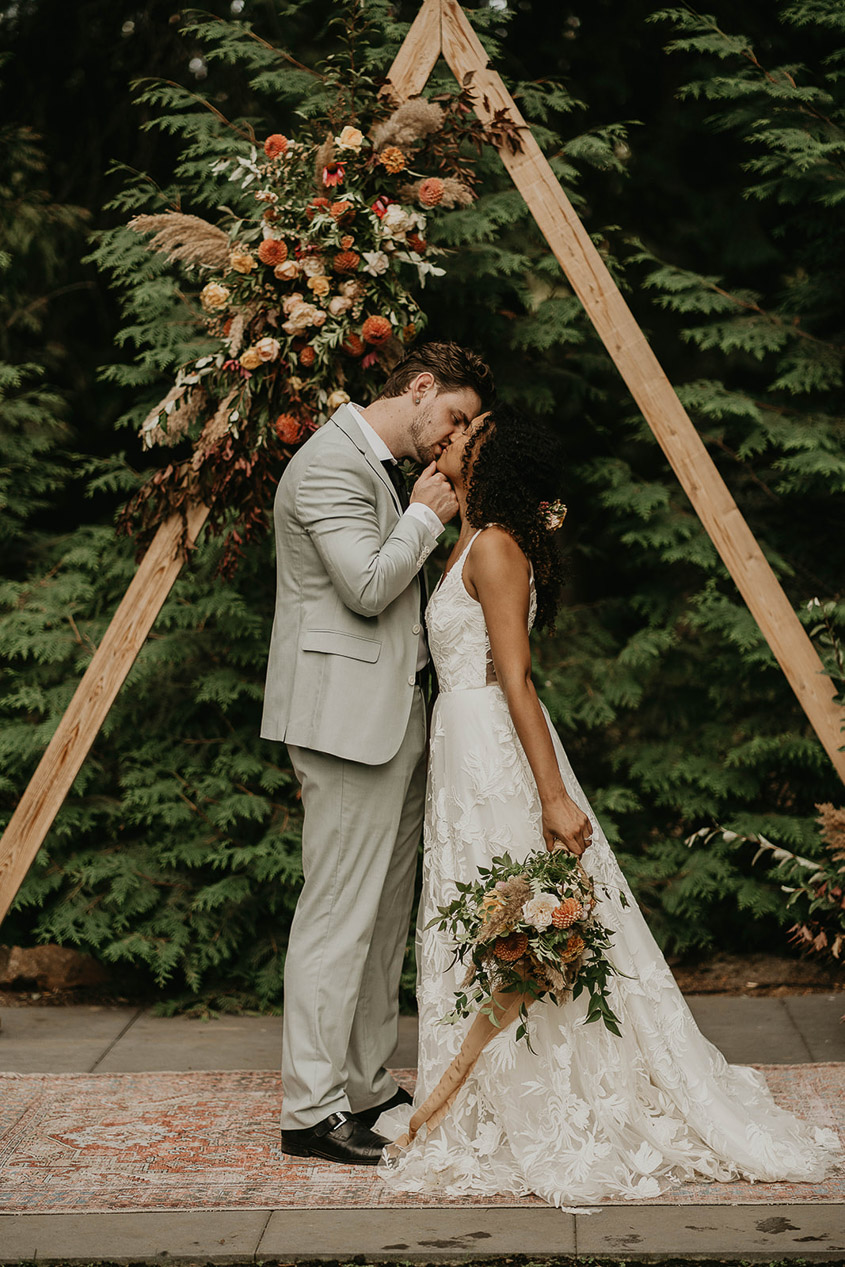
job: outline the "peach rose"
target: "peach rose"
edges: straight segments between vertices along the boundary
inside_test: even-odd
[[[350,125],[346,125],[335,139],[336,146],[341,149],[349,149],[357,153],[361,148],[364,138],[363,133],[358,129]]]
[[[335,317],[339,317],[352,307],[352,300],[344,296],[337,295],[332,297],[328,305],[328,310],[329,314]]]
[[[316,298],[323,298],[329,294],[331,288],[329,278],[322,275],[310,276],[307,285]]]
[[[243,369],[251,371],[257,369],[262,363],[262,358],[256,348],[252,347],[245,350],[241,355],[239,359],[239,363]]]
[[[348,393],[341,389],[337,389],[330,394],[327,400],[327,409],[333,412],[343,404],[349,403],[351,398]]]
[[[252,272],[256,265],[253,257],[246,249],[239,247],[235,247],[231,252],[229,258],[230,267],[234,270],[242,274],[248,274]]]

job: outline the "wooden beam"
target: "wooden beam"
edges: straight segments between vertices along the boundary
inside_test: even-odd
[[[391,67],[381,92],[391,94],[398,102],[421,93],[441,53],[441,9],[440,0],[425,0],[410,28]]]
[[[502,108],[522,127],[523,150],[515,155],[502,146],[500,156],[632,394],[757,623],[840,777],[845,781],[845,753],[842,749],[845,720],[832,684],[810,640],[700,438],[634,318],[499,75],[488,67],[488,57],[457,0],[442,0],[442,52],[460,85],[471,71],[478,115],[486,121]]]
[[[119,606],[0,841],[0,917],[2,921],[76,777],[111,706],[184,564],[179,548],[183,525],[181,517],[175,514],[160,526]],[[209,506],[195,502],[187,513],[189,542],[194,543],[209,513]]]

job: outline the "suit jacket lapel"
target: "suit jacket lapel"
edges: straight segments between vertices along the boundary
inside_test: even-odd
[[[397,492],[382,464],[376,457],[365,439],[353,414],[344,404],[336,411],[328,422],[335,424],[343,431],[362,454],[367,462],[389,492],[393,503],[400,516],[402,511]]]

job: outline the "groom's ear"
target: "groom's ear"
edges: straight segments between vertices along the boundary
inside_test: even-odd
[[[423,371],[414,378],[410,386],[410,389],[415,402],[426,394],[433,390],[436,395],[436,381],[433,374],[429,371]]]

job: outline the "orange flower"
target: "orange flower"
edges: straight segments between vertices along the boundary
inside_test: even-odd
[[[330,204],[329,209],[330,215],[337,221],[350,218],[354,213],[354,208],[352,203],[347,201],[337,201]]]
[[[355,358],[361,357],[365,350],[364,345],[360,337],[356,334],[350,333],[343,341],[341,345],[342,350],[348,355]]]
[[[560,961],[565,964],[577,958],[585,950],[585,942],[579,935],[574,934],[569,937],[566,947],[560,952]]]
[[[299,352],[299,362],[305,369],[313,366],[316,356],[315,349],[310,344],[306,344]]]
[[[283,134],[272,134],[265,139],[264,146],[264,151],[266,156],[271,159],[277,157],[286,153],[288,148],[288,140]]]
[[[419,201],[422,205],[433,207],[440,203],[443,197],[444,191],[444,186],[442,180],[436,177],[431,177],[424,180],[419,186],[418,195]]]
[[[485,894],[482,900],[482,912],[485,924],[489,922],[491,917],[497,913],[505,904],[505,900],[499,891],[491,890]]]
[[[494,944],[493,951],[495,957],[505,962],[514,962],[523,956],[528,946],[528,936],[521,932],[515,932],[504,938],[497,939]]]
[[[318,211],[325,211],[330,205],[329,200],[324,197],[314,197],[306,208],[306,215],[309,221],[312,220]]]
[[[552,913],[551,919],[554,926],[559,929],[565,929],[575,922],[583,917],[584,912],[581,903],[571,897],[565,899]]]
[[[392,327],[390,321],[382,316],[374,316],[366,318],[361,331],[361,336],[364,342],[376,346],[382,345],[392,334]]]
[[[295,444],[300,440],[304,429],[304,425],[301,419],[290,413],[281,413],[276,420],[274,426],[278,438],[285,444]]]
[[[269,266],[275,266],[284,262],[288,255],[288,248],[284,241],[271,237],[263,239],[258,248],[258,257],[263,263]]]
[[[427,248],[427,242],[416,233],[408,233],[406,236],[407,243],[410,248],[420,254],[424,253]]]
[[[390,174],[396,174],[404,170],[406,166],[406,158],[402,150],[396,146],[387,146],[378,156],[378,160]]]
[[[349,273],[356,271],[360,263],[360,257],[356,252],[349,250],[343,250],[336,255],[333,262],[333,268],[335,272],[340,274]]]
[[[411,323],[403,329],[402,334],[403,341],[407,344],[410,344],[416,338],[417,332],[415,324]]]
[[[344,235],[341,239],[340,244],[343,251],[350,250],[354,244],[354,237],[351,235]]]

